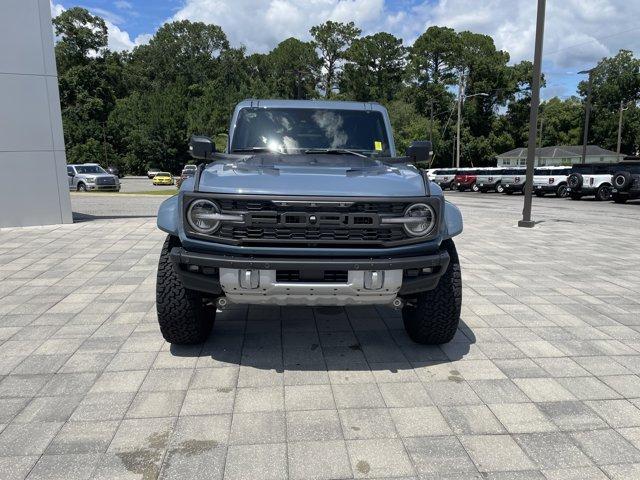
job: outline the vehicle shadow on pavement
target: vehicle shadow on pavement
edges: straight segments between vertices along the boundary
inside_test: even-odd
[[[144,218],[155,218],[158,216],[156,215],[94,215],[76,212],[72,212],[73,219],[73,223],[79,223],[91,221],[96,220],[106,220],[121,219]]]
[[[412,341],[405,332],[400,312],[386,307],[293,307],[235,306],[227,310],[218,311],[212,333],[204,344],[192,346],[171,346],[172,355],[180,357],[200,357],[199,364],[213,366],[236,365],[248,366],[258,369],[282,371],[387,371],[394,372],[452,362],[464,358],[469,352],[476,339],[470,327],[461,320],[457,333],[450,343],[438,346],[421,345]]]

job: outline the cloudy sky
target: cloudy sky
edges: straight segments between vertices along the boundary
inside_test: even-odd
[[[387,31],[401,38],[408,45],[430,25],[439,25],[493,35],[498,48],[509,51],[513,62],[533,58],[536,0],[54,0],[52,4],[54,15],[65,7],[82,6],[106,19],[109,27],[110,47],[115,50],[129,49],[146,41],[163,22],[179,19],[202,21],[221,25],[234,46],[244,45],[249,52],[265,52],[287,37],[309,38],[308,28],[327,19],[356,22],[366,33]],[[547,0],[547,14],[544,69],[548,81],[543,97],[557,95],[564,97],[573,94],[580,77],[574,73],[587,68],[604,56],[614,55],[621,47],[640,53],[640,2],[633,0]]]

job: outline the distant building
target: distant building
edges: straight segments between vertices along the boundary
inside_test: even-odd
[[[581,163],[583,146],[549,146],[536,149],[535,166],[568,166],[577,163]],[[610,163],[614,163],[622,160],[623,156],[595,145],[588,145],[585,159],[586,163],[597,163],[601,162]],[[501,154],[497,156],[497,166],[526,166],[527,148],[517,148]]]

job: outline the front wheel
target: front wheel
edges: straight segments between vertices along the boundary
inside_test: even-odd
[[[499,193],[504,193],[505,190],[502,184],[498,184],[496,187],[496,192]]]
[[[565,185],[560,185],[557,190],[556,192],[556,196],[559,198],[566,198],[567,194],[568,196],[567,186]]]
[[[447,343],[453,339],[459,324],[462,299],[462,285],[460,263],[453,240],[446,240],[443,244],[450,256],[450,262],[445,273],[440,279],[436,288],[430,291],[419,293],[414,304],[406,304],[402,311],[402,315],[405,328],[410,338],[414,341],[421,344],[436,345]]]
[[[478,192],[479,190],[479,188],[476,183],[473,183],[471,187],[471,190],[474,192]]]
[[[611,199],[611,187],[607,185],[601,185],[598,189],[596,193],[596,199],[599,201],[607,201]]]
[[[569,197],[570,195],[571,200],[581,200],[582,196],[580,193],[570,193]]]
[[[173,344],[194,344],[201,343],[206,340],[212,328],[215,317],[215,307],[209,304],[205,304],[205,300],[202,294],[185,288],[175,270],[169,256],[172,247],[180,245],[176,237],[168,236],[162,248],[158,267],[156,291],[157,316],[161,332],[165,340]]]
[[[82,183],[78,183],[77,187],[77,191],[86,192],[87,190],[87,188],[85,184],[81,182]]]
[[[629,197],[616,195],[613,199],[616,204],[624,204],[627,202],[628,198]]]

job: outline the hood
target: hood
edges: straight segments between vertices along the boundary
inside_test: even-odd
[[[414,166],[400,165],[389,165],[375,159],[346,155],[288,155],[267,154],[248,157],[231,158],[209,164],[203,171],[200,181],[199,191],[215,193],[320,196],[388,196],[397,197],[422,196],[426,194],[424,180],[420,172]]]

